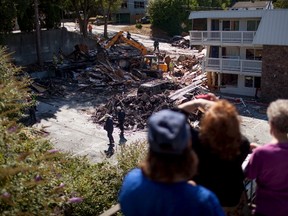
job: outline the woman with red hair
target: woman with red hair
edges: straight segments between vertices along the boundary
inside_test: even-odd
[[[202,99],[197,99],[180,105],[179,108],[189,113],[193,112],[199,107],[206,110],[200,121],[200,127],[199,131],[192,130],[192,139],[193,147],[199,159],[198,172],[194,179],[195,182],[209,189],[215,193],[219,199],[222,206],[226,212],[227,215],[247,215],[247,211],[249,213],[248,204],[246,209],[243,210],[243,201],[247,201],[243,182],[245,177],[242,168],[242,163],[250,152],[250,144],[246,137],[241,135],[239,117],[235,106],[226,100],[209,101]]]

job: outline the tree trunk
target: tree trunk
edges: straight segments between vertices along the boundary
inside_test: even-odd
[[[35,19],[35,23],[36,39],[36,48],[38,64],[41,66],[43,66],[43,62],[41,52],[41,48],[40,31],[39,17],[38,8],[38,0],[34,0]]]
[[[107,17],[109,16],[105,15],[104,18],[104,38],[108,38],[108,31],[107,24],[108,26],[107,21]]]
[[[80,32],[82,33],[83,37],[87,37],[88,33],[87,35],[87,31],[88,21],[86,17],[86,19],[81,17],[80,15],[78,19],[79,20],[79,24]]]

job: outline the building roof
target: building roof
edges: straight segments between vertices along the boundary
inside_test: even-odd
[[[266,7],[268,7],[271,2],[271,1],[247,1],[243,2],[236,2],[231,8],[232,10],[245,9],[266,9]]]
[[[215,11],[192,11],[189,16],[189,19],[211,18],[215,19],[218,18],[223,18],[221,19],[230,18],[258,18],[262,17],[262,14],[267,10],[219,10]]]
[[[288,46],[288,30],[287,26],[288,20],[288,10],[286,9],[275,9],[273,10],[265,10],[265,13],[262,18],[260,23],[253,41],[253,44],[274,45],[283,45]]]

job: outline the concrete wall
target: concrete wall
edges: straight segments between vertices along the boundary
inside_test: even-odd
[[[87,45],[91,49],[96,48],[96,41],[88,38],[84,38],[80,35],[76,33],[69,32],[64,28],[60,29],[50,30],[41,30],[41,39],[42,55],[43,61],[52,61],[53,52],[59,53],[58,52],[61,48],[64,54],[69,54],[74,51],[74,46],[81,43]],[[10,52],[13,52],[12,56],[15,60],[15,64],[20,65],[24,65],[32,64],[37,62],[36,43],[36,36],[35,31],[31,33],[18,33],[10,34],[4,39],[4,43],[8,48]]]
[[[281,98],[288,99],[288,63],[287,59],[288,53],[288,46],[263,46],[262,63],[262,68],[261,91],[261,99],[269,102]]]
[[[226,93],[238,95],[243,96],[252,96],[252,98],[255,94],[255,88],[253,87],[245,87],[245,76],[239,74],[238,77],[237,83],[237,87],[230,86],[226,86],[226,88],[222,88],[219,90],[223,93]]]

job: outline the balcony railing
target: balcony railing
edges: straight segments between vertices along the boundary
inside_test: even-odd
[[[236,59],[216,58],[206,58],[204,62],[204,70],[211,70],[216,72],[225,73],[246,74],[258,74],[262,72],[262,61],[256,60],[246,60]]]
[[[218,43],[223,44],[252,44],[253,40],[254,37],[256,32],[254,31],[190,31],[190,41],[191,45],[200,44],[206,45]]]

